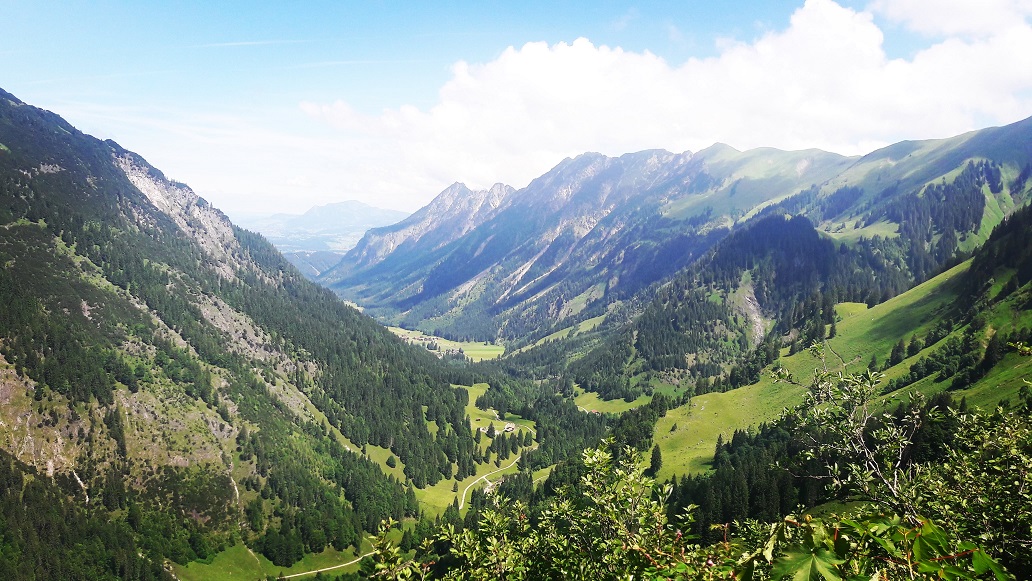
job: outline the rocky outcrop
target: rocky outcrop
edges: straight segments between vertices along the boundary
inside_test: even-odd
[[[115,163],[138,190],[146,196],[155,207],[168,216],[190,237],[194,239],[211,260],[210,264],[221,277],[231,280],[235,278],[235,270],[238,265],[239,245],[228,217],[195,193],[188,186],[170,181],[132,153],[125,152],[114,156]]]

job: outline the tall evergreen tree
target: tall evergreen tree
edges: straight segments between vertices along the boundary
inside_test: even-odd
[[[651,455],[650,464],[648,472],[649,475],[655,477],[658,473],[662,466],[662,454],[658,444],[653,447]]]

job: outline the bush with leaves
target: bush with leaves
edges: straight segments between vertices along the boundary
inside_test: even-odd
[[[531,524],[526,507],[522,502],[508,502],[495,495],[493,507],[484,511],[478,528],[459,531],[451,527],[442,532],[439,540],[450,546],[449,560],[451,565],[444,575],[446,579],[590,579],[661,578],[694,579],[730,578],[733,571],[732,547],[728,543],[706,548],[693,544],[680,528],[667,519],[663,503],[670,490],[647,477],[640,452],[626,449],[620,460],[615,461],[606,444],[583,453],[586,472],[577,489],[567,488],[551,501],[537,523]],[[430,568],[416,560],[405,560],[399,550],[378,545],[376,556],[381,575],[390,578],[423,578],[430,575]]]
[[[1013,578],[988,554],[971,541],[958,541],[944,529],[926,518],[914,525],[898,515],[883,513],[850,518],[787,517],[783,522],[771,525],[767,536],[757,543],[760,547],[740,561],[736,573],[738,579],[849,580],[894,580],[935,579],[966,580],[995,578],[1000,581]]]
[[[823,363],[815,371],[805,402],[787,415],[808,443],[807,457],[825,460],[826,471],[821,475],[835,488],[849,492],[851,499],[861,501],[864,509],[881,508],[881,512],[852,518],[789,518],[772,526],[762,546],[742,562],[743,578],[752,578],[756,567],[776,579],[947,579],[1012,578],[997,562],[974,542],[988,539],[956,525],[956,517],[928,502],[929,493],[947,485],[941,474],[911,463],[914,437],[925,418],[936,418],[935,412],[923,414],[920,395],[911,396],[918,400],[902,418],[879,412],[877,397],[882,374],[869,370],[853,374],[830,372],[824,362],[823,345],[814,343],[810,351]],[[950,454],[962,465],[975,460],[954,451]],[[941,519],[939,524],[922,514],[930,511]],[[782,370],[775,370],[775,379],[789,379]],[[1011,471],[994,477],[1011,477],[1018,472]],[[973,436],[965,432],[960,439]]]
[[[957,448],[949,451],[945,460],[930,468],[922,490],[922,501],[928,513],[941,519],[942,524],[958,537],[979,540],[1013,572],[1021,578],[1032,578],[1032,488],[1028,480],[1032,470],[1032,426],[1027,415],[998,410],[992,414],[960,415],[960,431],[963,435]]]
[[[899,418],[886,411],[875,401],[881,390],[878,386],[884,374],[867,369],[860,373],[830,372],[827,367],[822,344],[814,343],[809,349],[822,364],[816,369],[803,403],[787,414],[788,421],[797,427],[797,433],[806,446],[804,455],[807,460],[818,460],[825,464],[826,472],[813,476],[826,479],[831,486],[863,501],[870,502],[904,517],[912,524],[919,523],[916,490],[919,485],[919,467],[909,462],[915,436],[925,419],[938,419],[938,412],[923,413],[924,399],[920,393],[912,394],[909,411]],[[775,380],[788,379],[782,370],[774,369]]]

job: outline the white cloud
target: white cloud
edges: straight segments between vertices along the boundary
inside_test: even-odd
[[[630,24],[639,18],[639,11],[633,7],[629,9],[622,15],[613,21],[611,26],[614,30],[621,31],[625,30]]]
[[[721,140],[740,148],[771,146],[791,149],[816,147],[848,154],[865,153],[878,146],[904,139],[943,137],[985,125],[1010,122],[1032,114],[1032,30],[1024,20],[1009,19],[1010,26],[991,28],[969,19],[969,31],[983,30],[981,37],[949,37],[928,45],[910,60],[888,59],[882,49],[883,35],[870,11],[854,11],[827,0],[810,0],[795,12],[787,29],[768,33],[752,43],[724,41],[719,56],[672,65],[655,55],[595,45],[583,38],[568,44],[530,43],[506,50],[497,58],[484,64],[456,63],[433,108],[399,107],[371,116],[358,113],[344,101],[326,104],[302,103],[303,111],[338,128],[343,139],[359,141],[384,155],[375,167],[394,188],[425,199],[455,179],[483,188],[498,180],[520,187],[565,157],[592,150],[614,155],[643,149],[696,150]],[[913,1],[881,2],[873,9],[900,20],[915,18],[919,7]],[[991,13],[993,22],[1016,9],[1014,3]],[[933,29],[941,32],[959,31],[943,19]],[[368,172],[370,168],[348,167],[340,171]],[[415,190],[436,182],[429,192]]]
[[[1008,28],[1027,25],[1027,19],[1032,13],[1032,0],[913,0],[873,0],[870,6],[871,10],[895,22],[901,23],[913,30],[930,36],[949,36],[953,35],[976,36],[990,36]]]

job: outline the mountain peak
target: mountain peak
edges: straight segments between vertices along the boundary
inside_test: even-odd
[[[487,190],[472,190],[461,182],[456,182],[443,190],[426,206],[395,225],[369,230],[356,247],[349,251],[340,264],[322,277],[324,283],[339,280],[357,268],[368,268],[380,262],[402,245],[417,246],[426,250],[436,249],[462,236],[493,217],[502,205],[516,190],[510,186],[498,182]]]

